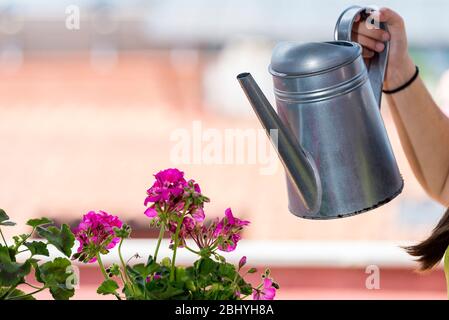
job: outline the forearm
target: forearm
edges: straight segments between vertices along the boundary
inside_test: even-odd
[[[430,196],[441,203],[447,206],[449,205],[449,187],[448,183],[449,165],[449,118],[441,111],[432,98],[421,79],[419,77],[406,89],[391,95],[385,95],[388,105],[389,105],[399,134],[400,140],[408,160],[417,179]]]

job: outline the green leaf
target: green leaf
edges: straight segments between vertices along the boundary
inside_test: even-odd
[[[72,248],[75,242],[75,238],[67,224],[63,224],[60,230],[56,227],[52,226],[46,228],[42,227],[37,227],[37,231],[39,235],[47,240],[51,244],[68,257],[70,257],[72,250]]]
[[[211,273],[216,269],[217,265],[217,263],[211,259],[209,258],[202,258],[196,262],[197,263],[197,268],[201,276],[202,275],[207,275]]]
[[[22,243],[28,239],[30,235],[28,234],[20,234],[22,235],[14,236],[13,235],[14,244],[15,242],[15,247],[16,249],[20,247],[22,244]]]
[[[249,275],[250,274],[257,272],[257,269],[255,268],[250,268],[248,271]]]
[[[220,264],[218,268],[218,274],[222,277],[232,280],[235,278],[236,272],[235,268],[232,264],[226,263],[222,264]]]
[[[13,226],[17,223],[15,223],[11,221],[6,221],[10,219],[9,217],[3,209],[0,209],[0,226]]]
[[[0,209],[0,222],[2,222],[10,219],[9,218],[9,217],[3,209]]]
[[[3,226],[15,226],[16,224],[15,222],[9,221],[4,221],[6,222],[1,222],[0,225]]]
[[[28,220],[26,224],[31,227],[35,228],[42,225],[45,225],[53,223],[53,221],[45,217],[38,219],[32,219]]]
[[[166,300],[174,297],[183,293],[184,293],[184,290],[173,286],[169,285],[164,292],[161,293],[159,297],[164,300]]]
[[[71,263],[68,259],[59,257],[51,261],[45,263],[37,267],[39,270],[37,280],[45,284],[49,288],[52,295],[54,299],[59,300],[67,300],[74,295],[74,289],[70,280],[69,277],[73,277],[73,272],[71,268]]]
[[[31,242],[25,242],[24,245],[26,247],[29,249],[32,255],[38,255],[49,256],[49,252],[47,248],[47,244],[41,241],[35,241]]]
[[[242,295],[250,295],[252,292],[253,291],[252,286],[251,284],[247,284],[246,282],[244,283],[240,286],[240,291]]]
[[[134,293],[132,294],[137,294],[133,291],[137,291],[134,289],[138,288],[138,294],[142,293],[145,289],[146,277],[146,273],[144,267],[143,269],[131,267],[132,266],[126,265],[126,270],[127,274],[131,277],[133,285],[131,289],[133,290],[127,290],[129,295],[129,291]],[[139,264],[138,266],[143,266],[143,264]]]
[[[99,294],[107,295],[108,294],[116,294],[116,290],[119,289],[117,282],[111,279],[107,279],[109,280],[102,281],[104,282],[98,287],[97,292]]]
[[[153,259],[152,255],[149,255],[146,263],[147,267],[149,265],[153,265],[151,264],[155,263],[154,258]]]
[[[0,287],[15,286],[23,282],[23,278],[30,273],[31,269],[31,263],[28,259],[23,263],[17,263],[11,259],[10,252],[8,248],[4,246],[0,246]]]
[[[35,300],[35,298],[34,297],[30,295],[26,295],[26,293],[20,290],[15,288],[9,293],[8,298],[8,299],[12,299],[13,298],[16,300]],[[0,288],[0,297],[2,297],[9,289],[10,288]]]

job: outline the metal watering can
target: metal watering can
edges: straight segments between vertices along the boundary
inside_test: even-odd
[[[258,117],[268,134],[275,132],[276,136],[270,135],[286,171],[289,209],[295,216],[312,219],[331,219],[355,215],[375,208],[390,201],[402,191],[403,183],[380,113],[382,87],[388,54],[388,42],[384,51],[372,58],[368,69],[364,62],[361,45],[351,41],[352,25],[357,15],[361,14],[363,19],[367,17],[368,8],[352,6],[340,15],[335,28],[335,41],[306,43],[282,42],[274,48],[269,69],[274,81],[274,89],[278,114],[274,110],[250,74],[242,73],[237,78]]]

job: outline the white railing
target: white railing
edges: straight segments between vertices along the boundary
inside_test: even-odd
[[[347,241],[316,241],[294,240],[242,240],[238,245],[236,251],[229,253],[222,253],[228,261],[235,263],[244,255],[248,257],[248,265],[260,266],[283,267],[365,267],[369,265],[375,265],[385,267],[399,267],[414,268],[418,265],[412,259],[401,247],[410,243],[399,241],[361,241],[357,240]],[[156,243],[156,239],[127,239],[121,248],[125,260],[137,253],[141,256],[137,261],[144,261],[148,254],[153,254]],[[177,262],[183,264],[190,264],[196,259],[195,255],[185,249],[178,249]],[[171,257],[172,252],[168,247],[168,240],[163,240],[158,257]],[[119,261],[116,247],[109,254],[103,257],[103,261],[107,264]],[[51,246],[51,256],[61,255]]]

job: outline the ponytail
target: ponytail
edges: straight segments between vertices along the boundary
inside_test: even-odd
[[[419,271],[425,271],[430,269],[437,265],[444,256],[445,252],[449,245],[449,208],[433,230],[430,236],[425,240],[418,244],[413,246],[409,246],[404,248],[408,254],[418,258],[415,260],[420,263]]]

